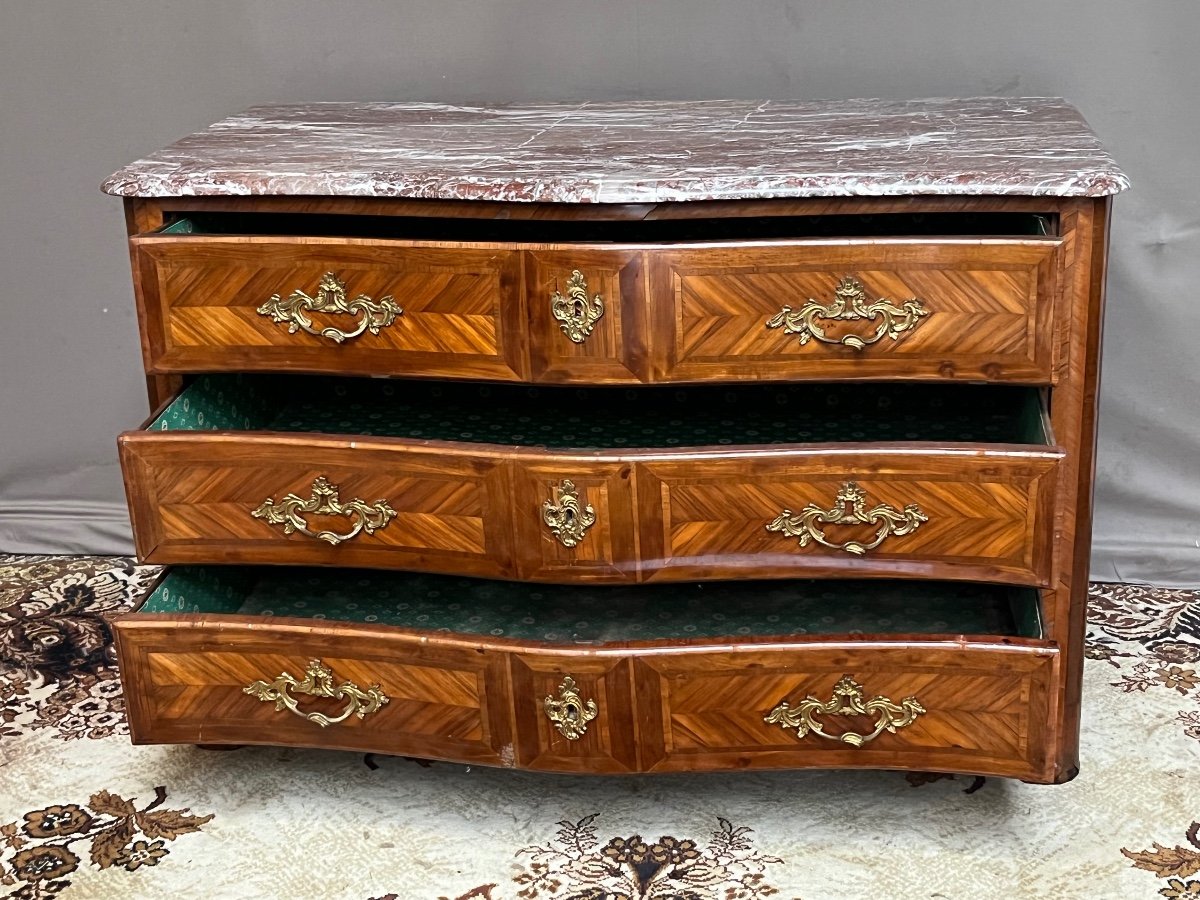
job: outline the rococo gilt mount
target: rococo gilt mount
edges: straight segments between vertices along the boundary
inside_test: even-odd
[[[987,98],[927,101],[599,103],[470,108],[411,103],[334,103],[250,109],[116,172],[103,187],[124,200],[152,418],[119,441],[139,559],[169,566],[142,606],[115,625],[134,741],[319,746],[558,772],[611,773],[814,767],[928,769],[1061,782],[1076,775],[1098,359],[1111,197],[1128,185],[1078,113],[1059,99]]]

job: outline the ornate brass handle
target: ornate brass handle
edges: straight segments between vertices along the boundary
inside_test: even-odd
[[[554,500],[545,500],[542,508],[544,521],[554,535],[564,547],[573,548],[584,539],[587,531],[596,521],[595,510],[590,504],[582,507],[573,481],[566,479],[554,491]]]
[[[548,695],[543,700],[544,711],[556,729],[568,740],[573,741],[582,737],[586,732],[588,723],[598,716],[598,707],[594,700],[589,699],[584,702],[572,677],[566,676],[558,689],[558,696]]]
[[[899,511],[887,504],[879,504],[868,510],[865,506],[866,493],[854,482],[845,482],[838,493],[836,504],[828,510],[811,503],[807,505],[796,515],[788,508],[766,526],[766,531],[799,538],[799,547],[806,547],[811,542],[860,556],[876,548],[889,536],[903,536],[911,533],[929,519],[917,504],[909,504]],[[854,525],[859,524],[876,526],[876,533],[872,540],[865,542],[850,540],[839,543],[830,542],[823,529],[822,525]]]
[[[796,728],[798,737],[803,738],[810,732],[826,739],[841,742],[857,748],[873,740],[885,731],[895,733],[897,729],[907,727],[927,711],[914,696],[906,697],[898,704],[883,696],[878,696],[864,702],[864,687],[845,674],[835,685],[832,699],[824,702],[810,695],[793,708],[785,701],[776,706],[763,720],[770,724],[779,724],[783,729]],[[835,735],[825,732],[815,717],[821,715],[849,716],[858,715],[869,715],[877,718],[875,727],[868,735],[851,732]]]
[[[360,719],[376,711],[391,700],[383,692],[379,684],[372,684],[364,691],[350,680],[334,685],[332,671],[319,658],[308,661],[303,680],[298,680],[285,671],[271,681],[256,680],[243,688],[243,692],[263,702],[273,702],[277,711],[287,710],[321,727],[342,722],[353,715]],[[302,712],[292,692],[311,696],[349,700],[341,715],[330,717],[318,712]]]
[[[275,323],[287,323],[289,334],[299,330],[340,343],[369,331],[377,335],[381,328],[388,326],[404,311],[388,295],[376,302],[361,294],[352,300],[347,299],[345,282],[329,271],[322,277],[315,298],[297,288],[285,301],[278,293],[257,309],[258,314],[271,317]],[[316,328],[307,314],[313,312],[351,315],[359,318],[357,327],[349,332],[334,327]]]
[[[285,536],[296,532],[325,541],[335,546],[356,536],[363,530],[369,535],[386,526],[398,513],[382,498],[371,505],[358,498],[342,503],[339,496],[339,488],[322,476],[313,481],[310,498],[306,499],[290,493],[277,503],[269,497],[250,514],[272,525],[282,525]],[[354,524],[350,531],[341,534],[325,530],[311,531],[301,513],[324,515],[339,515],[353,517]]]
[[[895,340],[916,327],[922,317],[930,314],[915,296],[899,307],[884,298],[869,302],[862,283],[847,275],[841,281],[835,292],[834,300],[826,304],[810,298],[798,311],[785,304],[778,313],[766,322],[766,327],[772,329],[783,327],[785,334],[796,334],[801,345],[807,344],[810,338],[826,343],[843,345],[859,351],[887,336]],[[820,324],[820,320],[879,320],[874,333],[864,338],[849,333],[840,339],[828,336]]]
[[[604,305],[601,295],[597,294],[589,301],[586,281],[580,270],[574,270],[567,284],[568,290],[565,297],[556,289],[551,297],[551,308],[553,316],[560,324],[560,329],[573,343],[583,343],[592,332],[596,323],[604,315]]]

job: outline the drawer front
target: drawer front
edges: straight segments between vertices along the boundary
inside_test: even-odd
[[[121,453],[138,553],[147,562],[188,563],[231,562],[363,566],[511,578],[510,502],[506,471],[501,463],[467,453],[318,436],[220,435],[200,432],[131,433],[122,437]]]
[[[521,292],[519,252],[454,246],[430,247],[395,241],[209,236],[146,236],[132,238],[135,275],[143,322],[147,370],[156,373],[212,371],[300,371],[525,380]]]
[[[514,462],[513,504],[515,549],[520,577],[541,581],[633,582],[638,575],[636,531],[632,497],[632,465],[584,458],[573,461],[567,453],[559,457],[542,460],[527,458]]]
[[[115,630],[132,737],[136,743],[222,743],[315,746],[503,765],[512,765],[507,676],[503,653],[481,654],[467,648],[430,647],[418,637],[380,635],[377,631],[343,624],[335,628],[292,625],[249,617],[129,617],[117,621]],[[341,688],[340,696],[319,696],[322,673],[333,688]],[[314,713],[333,721],[323,724],[309,716]]]
[[[633,660],[621,657],[591,657],[532,653],[512,654],[511,679],[517,738],[516,751],[517,764],[523,768],[568,772],[613,773],[637,771],[638,765],[630,674]]]
[[[526,302],[529,310],[530,360],[533,380],[550,383],[635,383],[648,380],[646,350],[646,307],[641,253],[633,251],[601,250],[578,247],[568,250],[531,249],[525,252]]]
[[[1046,780],[1049,721],[1058,659],[1053,648],[933,645],[920,649],[866,644],[857,646],[755,649],[733,652],[668,653],[638,658],[634,666],[644,768],[653,771],[688,771],[729,768],[852,767],[971,772]]]
[[[653,377],[664,382],[728,378],[915,378],[1051,383],[1054,379],[1053,307],[1061,265],[1061,241],[1053,238],[1032,239],[807,241],[780,245],[663,250],[649,254],[648,275],[656,338],[672,340],[656,352]]]
[[[866,576],[879,575],[995,581],[1040,585],[1048,583],[1057,452],[938,452],[805,450],[772,452],[738,458],[651,462],[637,466],[643,579],[679,580],[692,578]]]

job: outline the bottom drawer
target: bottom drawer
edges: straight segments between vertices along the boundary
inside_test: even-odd
[[[1060,676],[1057,649],[1040,638],[1037,592],[1026,588],[914,581],[777,581],[628,587],[527,585],[442,576],[315,569],[184,567],[167,574],[140,609],[115,625],[133,738],[138,743],[271,744],[349,749],[539,770],[587,773],[817,767],[895,768],[997,774],[1050,782],[1061,754],[1053,705]]]

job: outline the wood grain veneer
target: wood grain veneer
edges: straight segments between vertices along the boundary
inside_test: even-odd
[[[300,371],[592,384],[795,378],[960,380],[1044,384],[1054,381],[1053,304],[1061,262],[1061,238],[844,239],[604,247],[587,244],[462,243],[350,238],[142,234],[131,239],[143,320],[147,371],[157,374],[209,371]],[[899,340],[886,339],[860,350],[814,340],[807,342],[765,324],[786,305],[797,310],[810,299],[827,304],[844,274],[858,278],[872,299],[920,300],[930,314]],[[293,332],[255,311],[273,295],[287,296],[298,288],[312,294],[326,270],[346,281],[348,296],[393,297],[405,310],[390,326],[337,344],[321,336]],[[578,269],[586,278],[588,296],[602,297],[605,312],[585,342],[569,341],[551,314],[551,299]],[[873,322],[831,325],[831,334],[872,332]]]
[[[343,623],[333,625],[246,616],[127,616],[116,624],[124,676],[137,688],[129,698],[130,729],[135,743],[181,742],[313,746],[413,755],[462,762],[576,773],[786,768],[801,766],[913,769],[934,768],[1044,780],[1052,775],[1053,726],[1046,713],[1059,656],[1052,646],[1026,639],[945,641],[897,634],[892,640],[797,638],[784,645],[740,639],[713,650],[698,642],[605,648],[540,647],[511,640],[434,636],[405,629]],[[928,710],[913,725],[856,749],[788,731],[762,720],[775,705],[813,695],[825,700],[842,674],[850,674],[873,695],[916,696]],[[375,713],[325,729],[244,693],[243,686],[287,671],[297,676],[314,656],[360,688],[378,683],[391,701]],[[567,740],[552,727],[541,709],[543,697],[554,694],[565,675],[573,677],[582,696],[597,702],[597,715],[579,740]],[[301,697],[303,711],[338,712],[345,703]],[[826,717],[832,733],[870,726],[866,719]]]
[[[1006,445],[929,448],[845,444],[672,451],[555,451],[436,441],[276,434],[147,431],[123,434],[120,445],[138,553],[146,561],[165,564],[220,562],[365,566],[551,582],[672,581],[740,577],[888,576],[993,581],[1038,585],[1049,583],[1052,534],[1048,527],[1061,451]],[[839,486],[855,479],[875,503],[888,503],[898,510],[913,502],[930,518],[911,534],[890,537],[865,558],[767,531],[766,526],[784,510],[836,506]],[[399,515],[384,527],[334,546],[297,532],[290,535],[250,514],[268,498],[306,496],[320,475],[340,486],[342,499],[386,500]],[[561,544],[542,521],[542,505],[566,478],[574,481],[582,505],[594,508],[597,521],[574,548]],[[839,541],[872,537],[874,525],[834,527]],[[330,526],[344,531],[347,519]]]

